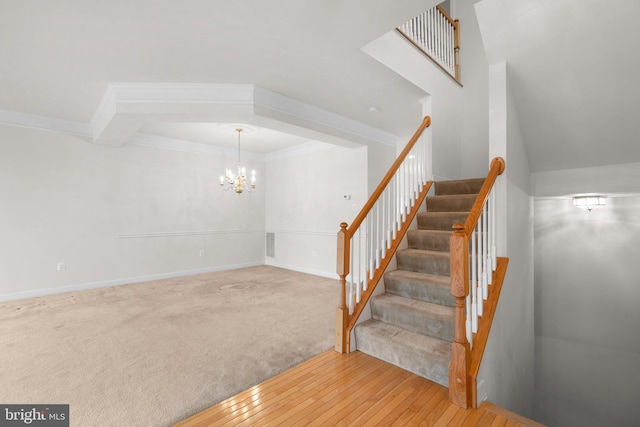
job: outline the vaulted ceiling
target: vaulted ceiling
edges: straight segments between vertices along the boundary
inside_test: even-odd
[[[46,0],[13,1],[0,0],[0,108],[21,121],[34,122],[43,117],[53,119],[56,124],[73,128],[78,134],[97,139],[99,130],[89,128],[111,113],[99,110],[109,96],[109,84],[142,84],[136,95],[136,124],[120,122],[120,134],[126,133],[124,127],[138,127],[138,131],[178,139],[225,145],[223,135],[216,134],[217,123],[251,123],[255,121],[255,111],[227,115],[202,107],[208,103],[221,103],[219,98],[164,99],[147,89],[146,84],[248,85],[295,100],[303,108],[312,108],[359,126],[370,127],[365,131],[400,136],[409,135],[421,120],[421,109],[417,101],[424,93],[359,50],[367,42],[391,30],[423,9],[426,1],[410,0],[401,2],[353,0],[241,0],[182,0],[64,0],[53,2]],[[244,148],[250,151],[266,152],[289,145],[315,137],[301,132],[298,140],[279,134],[262,135],[262,139],[248,135]],[[196,112],[171,110],[171,114],[162,116],[150,104],[157,101],[190,104]],[[116,106],[128,115],[131,98]],[[235,135],[225,138],[227,145],[235,143]],[[264,127],[265,123],[258,120],[257,127]],[[273,146],[263,146],[276,138]]]
[[[530,167],[533,172],[640,162],[640,120],[636,117],[640,111],[640,85],[637,80],[640,73],[640,26],[637,22],[640,12],[640,2],[636,0],[615,0],[606,2],[591,0],[482,0],[475,6],[489,64],[506,61],[512,89],[527,150]]]
[[[268,0],[180,0],[58,0],[0,1],[0,120],[29,124],[44,122],[88,139],[99,139],[100,119],[117,112],[122,120],[112,130],[121,138],[133,131],[174,139],[232,147],[236,139],[221,123],[246,123],[274,131],[261,138],[247,134],[245,150],[264,153],[328,135],[330,139],[387,142],[410,135],[420,120],[422,91],[364,53],[360,48],[438,1],[430,0]],[[640,70],[640,56],[638,52],[640,4],[637,0],[596,1],[592,0],[481,0],[475,5],[489,64],[506,60],[532,172],[640,161],[640,121],[634,117],[640,108],[640,87],[635,80]],[[246,106],[251,110],[228,115],[204,105],[221,104],[220,98],[184,99],[148,91],[141,97],[113,102],[111,112],[103,110],[110,86],[122,82],[144,89],[165,84],[243,87],[252,86],[273,95],[266,112],[254,98]],[[274,126],[280,113],[277,97],[281,95],[292,101],[285,110],[291,120],[287,127]],[[332,130],[309,115],[295,116],[299,110],[320,112],[323,118],[331,117]],[[300,131],[315,126],[315,132]],[[306,120],[305,127],[295,120]],[[136,114],[133,122],[127,114]]]

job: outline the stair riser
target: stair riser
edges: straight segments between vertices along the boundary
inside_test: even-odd
[[[384,281],[385,287],[385,291],[390,294],[413,299],[451,307],[455,306],[455,300],[451,293],[450,286],[440,286],[428,283],[401,279],[396,279],[391,275],[385,275]]]
[[[425,250],[448,252],[450,251],[450,239],[451,233],[445,234],[428,233],[427,230],[410,230],[408,233],[408,242],[409,248]]]
[[[366,328],[366,323],[356,327],[355,333],[358,350],[377,358],[400,367],[408,371],[442,385],[448,388],[448,369],[451,356],[450,349],[436,349],[436,353],[430,352],[422,348],[417,348],[409,344],[402,340],[394,340],[393,337],[382,336]]]
[[[440,255],[423,256],[405,253],[404,251],[398,251],[396,255],[398,269],[437,275],[448,276],[450,275],[450,258],[449,253],[443,253]]]
[[[407,330],[419,333],[449,342],[453,341],[454,329],[453,313],[444,315],[440,314],[426,313],[412,310],[405,307],[382,303],[378,300],[374,299],[371,305],[372,313],[372,317],[377,320],[400,327]]]
[[[448,196],[433,196],[427,197],[427,211],[432,212],[469,212],[472,208],[476,198],[475,194],[470,195]]]
[[[424,230],[435,230],[452,231],[453,224],[458,223],[464,223],[469,213],[450,213],[428,212],[418,212],[418,228]]]
[[[467,179],[469,180],[446,181],[435,182],[435,195],[444,195],[467,194],[479,193],[483,183],[484,183],[484,179]]]

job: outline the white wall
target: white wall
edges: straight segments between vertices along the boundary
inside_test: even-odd
[[[583,168],[532,173],[531,178],[533,196],[537,197],[562,196],[577,194],[592,194],[596,193],[605,195],[613,193],[637,193],[640,189],[640,163],[627,163],[622,164]]]
[[[461,29],[461,40],[460,57],[461,79],[464,86],[460,103],[457,107],[460,111],[460,119],[456,127],[459,129],[461,145],[461,164],[462,178],[486,176],[488,168],[485,162],[489,155],[489,69],[474,6],[479,0],[458,0],[454,2],[456,17],[460,21]]]
[[[489,401],[525,416],[532,417],[535,377],[533,255],[533,231],[532,202],[529,186],[529,170],[526,153],[518,119],[508,82],[507,64],[501,63],[490,67],[491,94],[490,99],[491,135],[490,158],[502,156],[506,163],[505,172],[497,179],[497,203],[502,209],[499,218],[507,218],[497,224],[502,224],[499,253],[509,258],[509,265],[478,377],[478,400],[487,397]]]
[[[0,246],[0,298],[14,298],[196,272],[264,263],[264,230],[265,194],[263,190],[241,196],[221,190],[217,184],[221,170],[234,164],[231,159],[151,148],[128,144],[118,148],[93,145],[70,136],[25,128],[1,126],[0,131],[0,194],[2,201],[0,212],[0,234],[4,243]],[[255,167],[260,178],[264,177],[263,164],[247,162],[250,168]],[[66,262],[66,271],[57,271],[58,262]]]
[[[367,185],[368,147],[351,149],[320,143],[315,143],[302,148],[266,158],[266,192],[267,202],[265,222],[267,232],[275,232],[275,257],[266,257],[267,264],[336,278],[336,257],[337,233],[341,222],[351,222],[364,204],[368,196]],[[345,194],[351,199],[344,199]]]
[[[460,61],[463,89],[427,58],[395,31],[390,32],[363,47],[363,51],[371,56],[423,90],[430,96],[430,106],[425,105],[422,113],[432,115],[432,139],[433,173],[436,179],[453,179],[485,176],[487,172],[489,122],[488,109],[488,68],[473,5],[476,2],[456,1],[454,9],[456,18],[460,19],[461,35]]]
[[[621,197],[609,197],[605,207],[595,209],[590,212],[573,207],[571,197],[541,198],[535,200],[535,281],[536,303],[536,419],[550,426],[636,426],[640,415],[638,400],[640,393],[640,335],[638,331],[640,312],[637,307],[640,296],[639,276],[640,242],[640,194]]]

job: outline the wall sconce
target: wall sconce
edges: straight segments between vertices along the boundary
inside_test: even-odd
[[[606,204],[606,196],[574,196],[573,201],[574,206],[591,211],[594,207],[605,206]]]

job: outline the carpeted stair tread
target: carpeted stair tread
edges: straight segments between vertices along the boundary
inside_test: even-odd
[[[455,300],[451,293],[450,277],[402,270],[392,270],[384,274],[384,281],[386,293],[399,296],[452,307],[455,305]]]
[[[484,178],[476,178],[474,179],[453,180],[445,181],[440,181],[435,183],[435,194],[438,195],[467,194],[479,193],[484,182]]]
[[[355,329],[356,342],[358,350],[397,366],[442,385],[448,388],[448,369],[451,357],[451,343],[372,319],[358,325]]]
[[[397,268],[401,270],[405,270],[430,274],[448,276],[450,275],[450,253],[448,252],[413,249],[405,249],[396,251]]]
[[[409,248],[416,249],[449,252],[450,248],[450,238],[452,234],[452,231],[440,230],[422,230],[419,229],[415,230],[409,230],[407,234]]]
[[[454,223],[464,223],[485,180],[484,178],[435,182],[435,196],[426,197],[426,211],[417,212],[417,229],[410,230],[407,234],[408,249],[397,250],[396,255],[397,270],[384,272],[385,293],[375,296],[370,303],[372,318],[355,327],[356,345],[359,350],[448,387],[448,369],[451,357],[451,341],[454,335],[455,300],[451,294],[450,286],[450,240]]]
[[[371,302],[372,318],[377,320],[394,325],[413,332],[416,332],[450,342],[453,340],[454,332],[454,308],[445,306],[384,293],[373,298]]]
[[[468,212],[418,212],[417,216],[418,220],[418,228],[425,230],[435,230],[452,231],[453,224],[458,223],[464,223],[468,215]]]
[[[426,199],[427,212],[470,212],[477,197],[476,193],[472,194],[454,195],[428,196]]]

